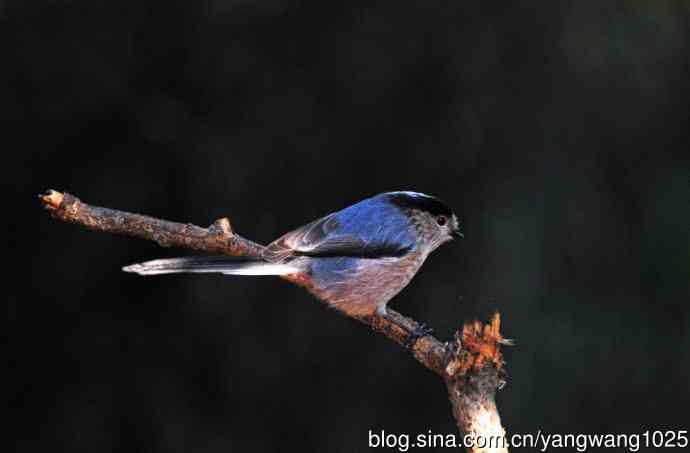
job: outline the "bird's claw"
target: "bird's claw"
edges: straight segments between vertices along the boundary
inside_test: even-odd
[[[417,325],[417,326],[410,334],[408,338],[405,343],[404,348],[406,350],[411,350],[414,345],[419,338],[430,335],[435,331],[423,323],[422,323]]]

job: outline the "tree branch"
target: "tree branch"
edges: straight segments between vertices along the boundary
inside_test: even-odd
[[[147,216],[94,206],[84,203],[76,197],[66,193],[50,190],[38,196],[43,206],[55,218],[70,223],[78,224],[92,230],[126,235],[154,241],[164,247],[179,247],[216,254],[235,256],[260,256],[264,247],[240,236],[233,232],[228,218],[217,219],[208,229],[189,224],[176,223]]]
[[[500,344],[510,344],[499,332],[500,318],[497,313],[490,323],[485,325],[478,321],[466,324],[461,332],[457,332],[452,343],[442,343],[430,334],[416,339],[410,350],[417,361],[443,378],[448,388],[449,397],[460,432],[474,437],[476,445],[466,445],[467,451],[472,453],[507,452],[507,448],[499,444],[499,439],[504,439],[505,431],[501,424],[494,398],[497,387],[502,384],[503,366]],[[69,194],[50,190],[38,196],[43,206],[53,217],[62,221],[80,225],[92,230],[126,235],[154,241],[165,247],[175,246],[215,254],[234,256],[261,256],[265,247],[242,237],[234,232],[227,217],[217,220],[208,228],[168,221],[147,216],[90,205]],[[357,319],[402,346],[407,344],[420,326],[416,321],[388,308],[386,318],[377,314]],[[491,439],[494,446],[488,445]]]

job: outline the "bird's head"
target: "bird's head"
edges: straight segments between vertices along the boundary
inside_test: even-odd
[[[421,193],[408,191],[398,191],[385,194],[389,202],[398,207],[411,218],[420,236],[432,250],[451,239],[464,236],[460,229],[461,225],[457,217],[447,205],[435,197]]]

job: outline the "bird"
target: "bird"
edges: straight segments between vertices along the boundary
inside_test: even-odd
[[[386,306],[414,277],[430,254],[444,243],[463,235],[458,217],[447,205],[434,196],[412,191],[394,191],[379,194],[322,217],[287,233],[267,245],[259,257],[200,256],[160,259],[126,266],[122,270],[143,275],[152,275],[178,273],[213,273],[256,276],[273,275],[303,287],[330,306],[351,317],[360,318],[376,314],[386,317]],[[416,336],[422,336],[430,332],[423,326]]]

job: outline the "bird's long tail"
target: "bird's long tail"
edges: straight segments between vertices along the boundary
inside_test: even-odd
[[[222,256],[194,256],[166,259],[161,259],[134,264],[123,267],[122,271],[135,273],[142,275],[154,275],[176,273],[217,273],[233,275],[283,275],[293,273],[297,271],[296,267],[285,264],[270,263],[259,258],[230,257]]]

